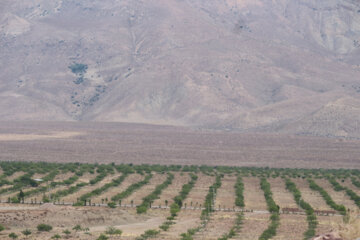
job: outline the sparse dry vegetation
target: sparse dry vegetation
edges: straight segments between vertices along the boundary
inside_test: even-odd
[[[125,239],[179,239],[179,234],[181,239],[231,239],[235,237],[241,239],[282,239],[287,238],[296,239],[309,238],[319,233],[333,229],[339,231],[345,240],[357,233],[358,222],[355,217],[358,213],[358,209],[347,210],[347,205],[337,205],[333,197],[334,192],[323,186],[333,186],[335,190],[342,192],[356,201],[356,195],[344,184],[358,178],[360,170],[328,170],[225,167],[163,165],[101,164],[73,164],[14,162],[0,162],[1,178],[14,175],[18,176],[5,183],[11,188],[0,193],[0,220],[3,224],[2,231],[4,236],[30,236],[40,240],[60,237],[86,239],[111,238],[121,235]],[[42,199],[33,199],[36,194],[44,194],[50,203],[44,203]],[[175,181],[179,181],[183,184],[176,188],[176,195],[167,188],[180,185]],[[42,176],[41,182],[33,183],[33,176]],[[48,191],[46,186],[52,186],[57,191]],[[330,211],[328,205],[338,211]],[[286,226],[295,228],[289,232]],[[167,198],[171,192],[173,199]],[[329,180],[329,185],[323,184]],[[123,189],[117,193],[116,189]],[[138,179],[136,183],[134,176]]]

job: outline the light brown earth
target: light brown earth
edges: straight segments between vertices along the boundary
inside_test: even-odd
[[[229,208],[233,209],[235,205],[235,199],[236,197],[235,192],[235,188],[234,188],[236,181],[237,177],[235,175],[231,176],[229,176],[225,175],[221,180],[222,184],[220,188],[217,191],[215,203],[215,207],[218,208],[224,208],[229,209]]]
[[[276,236],[271,239],[276,240],[302,240],[304,232],[307,230],[308,225],[306,219],[306,215],[285,214],[281,214],[280,217],[280,226],[278,227]]]
[[[360,162],[356,160],[360,154],[360,140],[352,139],[312,137],[306,136],[297,136],[278,134],[253,134],[241,132],[233,132],[202,130],[177,127],[119,123],[82,123],[44,122],[40,123],[32,122],[21,123],[17,122],[0,123],[0,133],[7,134],[40,134],[44,132],[81,132],[85,134],[66,138],[20,141],[3,141],[0,145],[0,161],[16,161],[79,162],[93,163],[97,162],[106,163],[127,163],[140,164],[145,163],[152,164],[194,164],[238,166],[259,166],[301,168],[360,168]]]
[[[298,206],[294,199],[293,194],[290,192],[286,190],[285,183],[283,179],[281,178],[269,178],[268,181],[269,182],[271,186],[271,190],[273,194],[273,198],[276,204],[279,205],[280,209],[285,208],[298,208]]]
[[[241,233],[234,239],[243,240],[257,240],[264,230],[266,230],[268,226],[270,214],[258,213],[245,213],[245,217],[243,223]]]
[[[10,181],[14,181],[12,180],[16,179],[25,174],[25,172],[19,171],[17,172],[16,172],[10,176],[6,177],[6,180]]]
[[[194,240],[204,240],[202,239],[216,240],[221,237],[225,234],[227,234],[234,224],[236,217],[236,213],[234,212],[216,212],[211,216],[210,220],[206,226],[202,231],[195,235]]]
[[[334,216],[330,218],[327,216],[317,216],[317,219],[319,223],[316,231],[318,235],[319,234],[324,233],[328,233],[332,231],[333,230],[337,230],[339,226],[343,221],[343,217],[341,216]],[[351,239],[344,239],[347,240],[353,240]]]
[[[0,134],[0,141],[22,141],[39,140],[56,139],[61,138],[59,139],[64,139],[73,137],[78,136],[84,134],[81,132],[66,132],[62,131],[60,132],[48,132],[41,135],[39,134]]]
[[[0,203],[0,221],[7,229],[0,234],[0,239],[7,239],[7,235],[11,232],[21,235],[20,231],[29,228],[34,234],[28,239],[47,240],[57,233],[61,235],[65,229],[70,229],[77,224],[90,228],[91,236],[87,235],[82,232],[72,232],[71,239],[94,240],[110,226],[114,226],[123,231],[123,236],[117,239],[134,240],[148,229],[158,229],[170,214],[169,209],[149,209],[146,214],[138,215],[135,208],[125,207],[111,209],[105,206],[85,207],[77,207],[48,204],[36,205],[10,204]],[[246,209],[253,209],[257,211],[244,213],[244,218],[241,233],[232,239],[250,240],[257,239],[268,226],[270,214],[257,210],[266,210],[266,205],[262,190],[259,185],[259,178],[251,177],[243,177]],[[214,183],[215,177],[198,173],[199,178],[186,200],[188,208],[180,211],[176,219],[176,224],[172,225],[168,231],[162,233],[155,239],[170,240],[179,239],[179,235],[189,229],[199,226],[201,209],[192,210],[189,202],[193,202],[193,206],[203,204],[206,195],[210,186]],[[194,235],[194,239],[216,239],[227,233],[234,224],[236,213],[220,211],[212,214],[205,230]],[[307,228],[306,215],[280,214],[280,225],[274,240],[301,239]],[[290,193],[285,188],[283,180],[279,178],[269,178],[274,200],[282,207],[296,207]],[[218,190],[215,204],[221,203],[229,201],[233,202],[235,198],[233,186],[237,177],[225,175],[222,181],[222,185]],[[303,195],[305,201],[309,202],[316,209],[326,209],[322,200],[312,193],[304,179],[292,179],[297,185]],[[167,174],[154,174],[152,181],[131,195],[128,199],[133,199],[135,203],[141,203],[141,199],[152,191],[156,185],[162,183],[166,178]],[[180,190],[183,183],[188,183],[189,177],[187,173],[182,174],[174,172],[175,178],[173,184],[163,191],[158,201],[163,202],[165,198],[170,198]],[[342,221],[342,216],[318,216],[319,224],[317,233],[325,233],[333,229],[338,229]],[[119,186],[108,190],[95,199],[109,198],[133,183],[141,180],[139,174],[132,174]],[[120,176],[120,173],[107,177],[95,186],[69,196],[73,198],[103,185],[116,177]],[[49,223],[55,228],[49,233],[38,233],[35,228],[38,223]],[[86,174],[76,182],[87,181],[96,175]],[[69,186],[62,186],[51,191],[67,188]],[[38,195],[41,199],[42,194]]]
[[[254,210],[267,210],[267,205],[265,199],[264,194],[261,188],[260,187],[260,182],[259,178],[253,177],[243,177],[244,189],[244,193],[245,209]]]

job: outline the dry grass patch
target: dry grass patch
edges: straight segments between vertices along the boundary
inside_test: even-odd
[[[14,180],[15,179],[19,178],[21,176],[26,174],[26,173],[22,171],[17,171],[19,172],[16,172],[10,176],[6,177],[6,180],[10,181],[10,182]]]
[[[306,215],[281,214],[280,217],[280,224],[277,230],[277,235],[272,239],[275,240],[301,240],[305,237],[303,235],[306,230],[307,230],[308,226],[306,219]]]
[[[39,140],[54,139],[69,138],[77,136],[83,135],[86,133],[80,132],[60,131],[56,131],[52,132],[49,132],[41,134],[0,134],[0,141],[22,141]]]
[[[317,227],[316,232],[318,234],[323,234],[328,233],[334,230],[337,230],[339,225],[343,223],[343,216],[330,216],[332,217],[326,216],[317,216],[318,222],[319,223]]]
[[[245,209],[262,210],[267,210],[267,205],[265,199],[264,194],[260,187],[260,179],[256,177],[243,177],[244,189]]]
[[[205,229],[201,232],[195,234],[194,239],[199,240],[207,239],[210,240],[216,240],[225,234],[227,234],[234,225],[236,218],[236,213],[234,212],[214,212],[210,218],[210,220],[207,225]]]
[[[226,208],[226,209],[230,208],[232,209],[235,205],[235,198],[236,198],[234,185],[235,185],[237,177],[235,176],[230,176],[226,175],[221,179],[222,184],[220,188],[217,191],[215,203],[215,208],[219,208],[219,204],[221,208]]]
[[[285,181],[281,178],[269,178],[268,181],[269,182],[271,186],[271,190],[273,194],[273,198],[276,203],[276,204],[280,206],[280,208],[298,208],[298,206],[294,199],[293,194],[287,190],[286,191]]]
[[[259,236],[268,228],[270,214],[249,213],[245,213],[244,215],[244,219],[242,227],[242,231],[240,233],[236,238],[236,239],[243,240],[258,240]]]

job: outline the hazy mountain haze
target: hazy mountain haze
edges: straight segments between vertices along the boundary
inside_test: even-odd
[[[164,124],[203,127],[208,128],[339,136],[360,137],[360,2],[355,0],[159,0],[2,0],[0,4],[0,120],[114,121]]]

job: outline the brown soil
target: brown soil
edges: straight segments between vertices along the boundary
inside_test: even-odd
[[[268,181],[269,182],[271,186],[271,190],[273,194],[273,198],[276,204],[280,206],[280,208],[298,208],[298,206],[294,199],[293,194],[290,192],[286,190],[285,183],[283,179],[281,178],[269,178]]]
[[[244,189],[245,209],[262,210],[267,210],[267,205],[265,199],[264,194],[261,188],[260,187],[260,182],[259,178],[251,177],[243,177]]]

